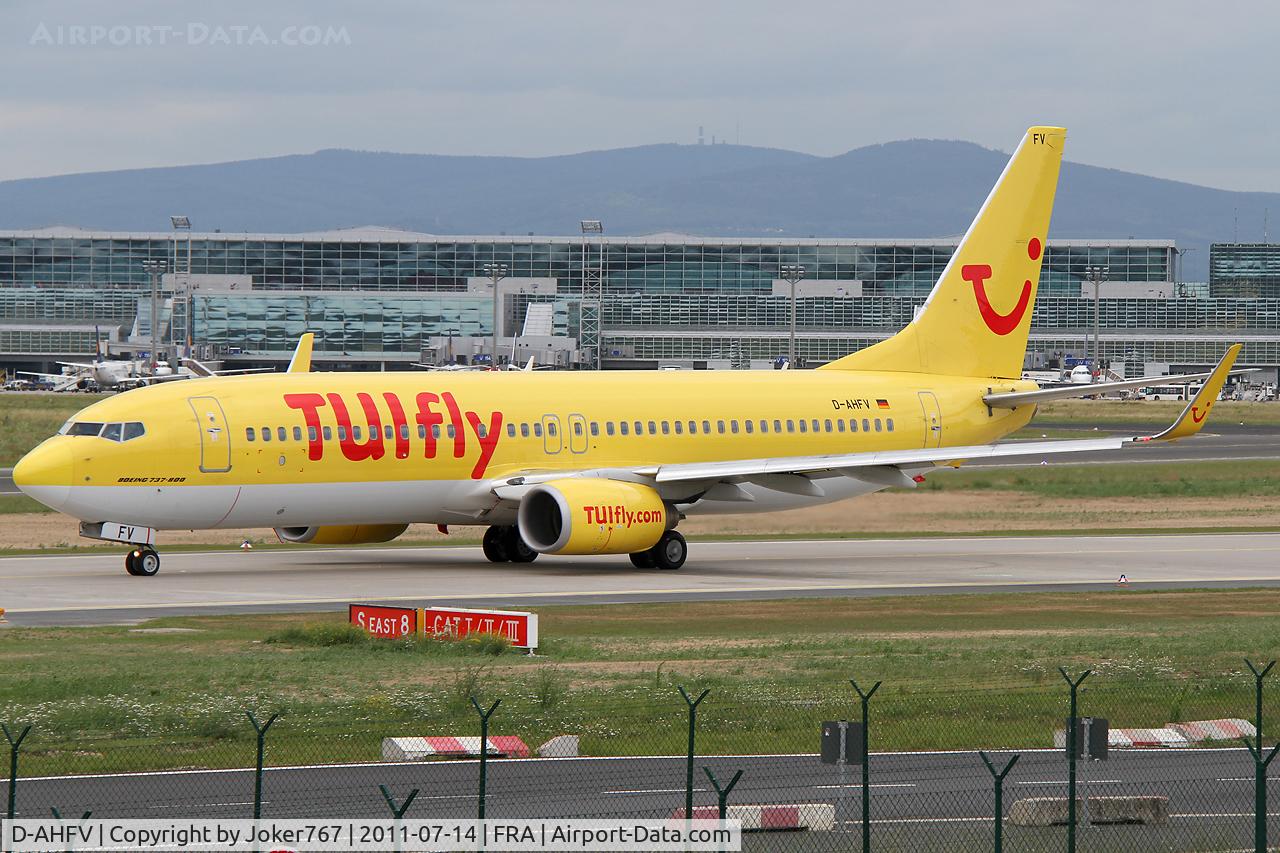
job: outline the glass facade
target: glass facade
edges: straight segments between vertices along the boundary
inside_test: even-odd
[[[1210,245],[1210,292],[1212,296],[1243,298],[1280,298],[1280,244],[1258,243],[1245,244],[1237,243],[1216,243]]]
[[[950,258],[955,240],[729,239],[668,234],[633,237],[448,237],[375,229],[287,235],[219,234],[101,233],[62,228],[0,234],[0,354],[92,352],[95,324],[147,335],[149,278],[141,262],[158,258],[195,276],[238,276],[249,290],[198,289],[190,313],[194,341],[235,357],[284,358],[303,331],[317,332],[317,354],[415,362],[435,337],[488,337],[493,319],[485,264],[507,265],[503,312],[507,329],[519,328],[530,302],[554,303],[554,334],[578,338],[584,259],[600,271],[605,296],[601,308],[605,359],[617,363],[673,360],[772,359],[785,352],[790,303],[779,288],[781,265],[802,264],[805,282],[843,288],[851,295],[802,295],[797,302],[800,354],[812,362],[826,361],[882,339],[908,323]],[[1105,298],[1099,303],[1103,350],[1111,358],[1197,363],[1214,362],[1227,337],[1247,340],[1245,359],[1249,364],[1280,364],[1280,291],[1240,294],[1240,280],[1280,279],[1280,246],[1219,244],[1212,249],[1210,292],[1180,286],[1178,298]],[[1033,322],[1033,350],[1082,353],[1093,322],[1094,300],[1081,296],[1086,266],[1107,266],[1112,283],[1172,285],[1176,248],[1171,240],[1056,240],[1047,245]],[[517,279],[539,280],[541,288],[522,288]],[[175,325],[186,325],[178,304]]]

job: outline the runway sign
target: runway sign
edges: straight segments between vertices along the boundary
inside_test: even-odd
[[[517,648],[536,648],[538,644],[538,617],[535,613],[512,611],[429,607],[422,610],[422,630],[425,635],[437,639],[456,639],[475,634],[493,634],[505,637]]]
[[[349,622],[360,627],[372,636],[385,639],[393,639],[418,634],[420,625],[419,610],[410,608],[355,604],[350,604],[349,609]]]

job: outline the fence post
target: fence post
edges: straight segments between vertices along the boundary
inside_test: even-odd
[[[57,820],[64,820],[60,811],[57,807],[51,807],[52,816]],[[88,820],[92,814],[91,809],[84,812],[79,820],[82,821]],[[73,843],[68,849],[68,853],[72,853],[74,849]]]
[[[718,800],[718,818],[722,823],[727,817],[727,799],[729,794],[743,775],[743,770],[739,769],[726,786],[722,788],[717,778],[709,767],[704,766],[704,772],[711,782],[717,794]]]
[[[1245,743],[1255,762],[1255,851],[1267,852],[1267,794],[1266,787],[1268,766],[1280,748],[1279,743],[1264,760],[1262,756],[1263,744],[1263,698],[1264,680],[1276,663],[1275,659],[1260,670],[1249,659],[1245,660],[1255,679],[1256,715],[1255,719],[1256,739],[1256,748],[1245,739]]]
[[[994,853],[1002,853],[1003,805],[1003,782],[1005,778],[1017,762],[1020,756],[1015,753],[1002,770],[997,771],[985,752],[979,751],[980,756],[993,777],[994,783],[994,806],[995,810]]]
[[[677,688],[689,707],[688,736],[686,778],[685,821],[692,820],[693,804],[693,784],[694,768],[696,715],[697,707],[709,693],[709,689],[704,689],[696,700],[692,699],[682,685]]]
[[[393,847],[395,851],[401,851],[400,823],[411,804],[419,793],[419,788],[412,789],[403,803],[398,807],[386,785],[379,785],[380,790],[394,817],[395,823],[393,830],[395,836]]]
[[[21,744],[31,730],[31,725],[27,725],[15,738],[7,724],[0,723],[0,726],[10,746],[9,779],[9,784],[7,810],[7,819],[11,821],[16,817],[16,789],[19,749]]]
[[[1068,758],[1068,853],[1076,853],[1076,826],[1077,822],[1076,795],[1076,775],[1077,753],[1076,735],[1077,721],[1077,695],[1080,684],[1091,674],[1091,670],[1086,670],[1076,681],[1070,677],[1064,668],[1059,667],[1059,671],[1070,688],[1069,718],[1066,734],[1066,742]]]
[[[260,725],[252,711],[245,711],[246,715],[255,729],[256,735],[256,763],[253,817],[255,821],[261,818],[262,791],[264,767],[265,739],[266,734],[280,714],[272,714],[265,724]]]
[[[489,719],[501,703],[501,699],[495,700],[486,713],[473,695],[471,701],[480,718],[481,728],[479,792],[478,793],[478,819],[484,820],[486,811],[488,734]]]
[[[878,681],[866,692],[861,689],[855,680],[850,679],[850,683],[860,698],[862,719],[863,736],[861,762],[862,776],[862,852],[867,853],[870,849],[870,812],[869,795],[870,791],[869,772],[869,744],[870,740],[869,725],[869,701],[880,686],[882,682]]]

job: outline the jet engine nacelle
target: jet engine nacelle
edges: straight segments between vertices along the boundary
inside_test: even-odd
[[[570,555],[617,554],[642,552],[654,546],[668,526],[668,511],[660,495],[652,488],[642,484],[606,479],[575,478],[549,481],[532,487],[521,502],[518,513],[518,524],[521,537],[533,549],[542,553]]]
[[[335,545],[381,543],[391,541],[403,533],[407,528],[408,524],[366,524],[362,525],[335,525],[275,528],[275,532],[282,542],[300,544]]]

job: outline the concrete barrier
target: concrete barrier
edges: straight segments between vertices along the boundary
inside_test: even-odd
[[[1177,731],[1190,742],[1226,740],[1236,740],[1256,737],[1256,727],[1248,721],[1240,719],[1216,719],[1218,720],[1197,721],[1182,723],[1170,723],[1167,727]]]
[[[392,761],[422,760],[435,757],[479,757],[481,739],[477,737],[429,737],[416,737],[384,738],[381,748],[383,760]],[[517,736],[495,736],[488,739],[487,753],[492,756],[526,758],[530,756],[529,747]]]
[[[550,758],[561,758],[576,757],[580,755],[578,735],[562,735],[554,737],[537,748],[535,752],[539,757]]]
[[[742,821],[742,831],[747,832],[786,831],[808,830],[813,831],[832,831],[835,826],[835,816],[834,805],[829,803],[805,803],[801,804],[747,804],[729,805],[726,811],[726,819]],[[717,806],[700,806],[693,809],[692,820],[719,820],[719,811]],[[685,809],[679,808],[673,812],[671,819],[677,821],[685,820]]]
[[[1092,796],[1087,798],[1090,822],[1095,825],[1118,824],[1163,825],[1168,823],[1168,798],[1160,796]]]
[[[1163,825],[1168,822],[1168,798],[1160,796],[1092,796],[1087,798],[1087,813],[1084,799],[1077,798],[1077,819],[1083,823],[1086,813],[1090,823],[1096,825],[1117,825],[1124,824]],[[1008,824],[1025,827],[1044,827],[1068,824],[1069,799],[1065,797],[1045,797],[1017,800],[1010,809],[1007,818]]]

